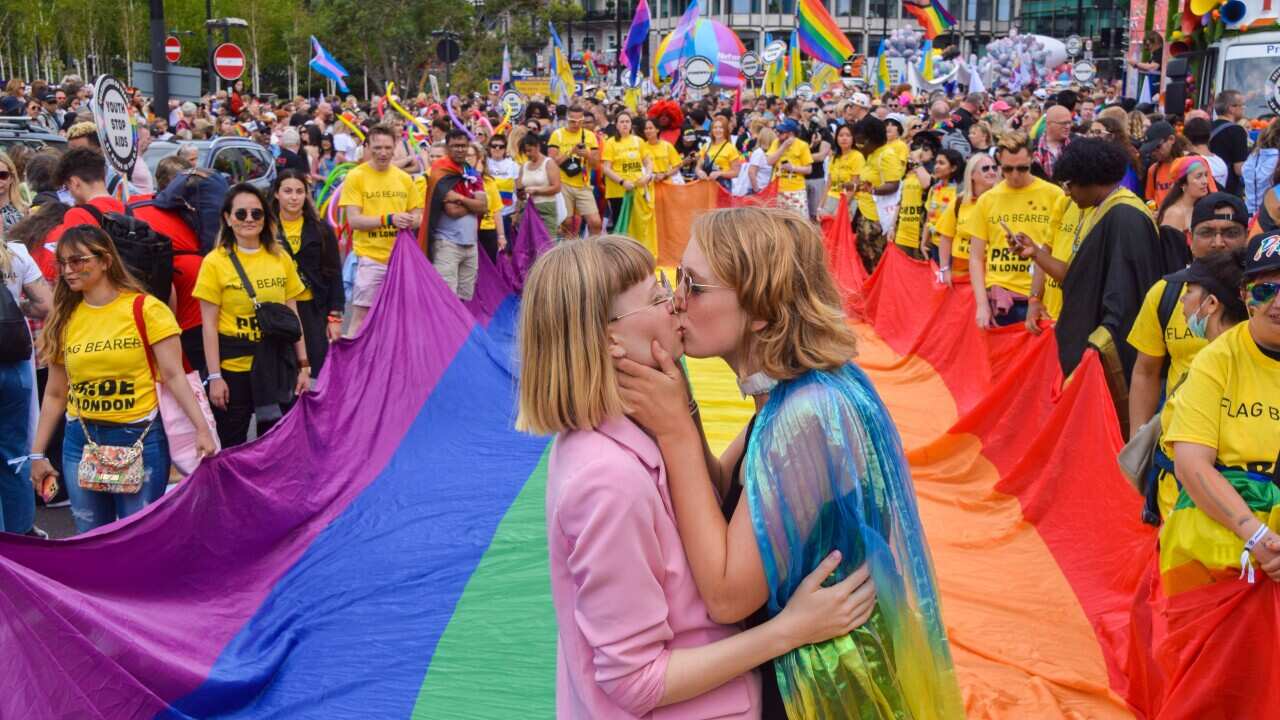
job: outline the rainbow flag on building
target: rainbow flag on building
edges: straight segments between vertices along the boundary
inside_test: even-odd
[[[902,5],[903,9],[914,17],[923,29],[925,38],[931,40],[946,32],[956,24],[956,20],[939,0],[903,0]]]
[[[799,0],[797,17],[798,21],[797,29],[800,48],[810,57],[828,65],[839,67],[853,54],[852,44],[840,29],[827,9],[823,0]]]

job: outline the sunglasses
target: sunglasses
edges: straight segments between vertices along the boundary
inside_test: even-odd
[[[630,311],[613,316],[608,319],[609,324],[615,322],[627,317],[650,309],[665,304],[667,305],[668,312],[674,311],[674,293],[665,273],[659,270],[659,282],[662,292],[661,297],[657,298],[652,302]]]
[[[97,257],[97,254],[88,254],[86,255],[72,256],[65,258],[60,257],[56,259],[56,265],[61,269],[69,268],[74,271],[78,271],[84,267],[87,262]]]
[[[7,170],[0,170],[0,181],[8,180],[12,177],[12,173]]]
[[[490,144],[489,148],[492,150],[506,150],[506,145],[500,143]]]
[[[977,168],[977,171],[985,173],[995,173],[998,169],[996,165],[992,164],[993,165],[984,165]]]
[[[1028,173],[1031,169],[1031,165],[1028,164],[1024,165],[1001,165],[1002,171],[1007,174],[1018,173]]]
[[[1228,240],[1240,240],[1246,235],[1246,229],[1237,225],[1232,226],[1224,228],[1218,228],[1203,226],[1197,228],[1192,232],[1196,238],[1207,240],[1219,236]]]
[[[1256,282],[1246,285],[1245,289],[1248,295],[1249,304],[1258,307],[1264,306],[1273,301],[1280,293],[1280,282]]]
[[[242,222],[249,220],[258,221],[262,220],[265,214],[263,210],[259,208],[247,209],[241,208],[234,211],[232,214],[235,219]]]
[[[729,289],[724,286],[711,284],[699,283],[693,281],[692,276],[680,266],[676,267],[676,284],[677,292],[681,297],[686,297],[692,294],[696,296],[708,291],[715,289]]]

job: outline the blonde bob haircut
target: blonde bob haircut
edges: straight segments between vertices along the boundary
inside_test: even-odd
[[[763,321],[763,329],[747,331],[743,347],[768,375],[779,380],[792,379],[810,370],[834,370],[846,364],[856,353],[856,341],[842,308],[844,302],[828,269],[823,242],[817,227],[793,211],[774,208],[747,207],[709,211],[695,219],[690,235],[704,253],[716,278],[735,291],[740,308],[754,321]]]
[[[566,242],[548,251],[534,265],[524,285],[519,331],[521,362],[518,414],[514,426],[520,431],[546,435],[572,430],[592,430],[608,419],[625,413],[609,351],[608,324],[611,303],[618,295],[655,273],[655,259],[644,247],[632,239],[618,235],[605,235]]]

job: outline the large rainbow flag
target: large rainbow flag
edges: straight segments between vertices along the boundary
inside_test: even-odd
[[[831,66],[840,67],[853,53],[852,44],[828,11],[823,0],[799,0],[797,11],[797,29],[800,48],[812,58]]]
[[[478,297],[464,306],[449,292],[408,235],[396,244],[386,285],[359,338],[335,345],[317,386],[266,436],[213,458],[159,502],[125,522],[57,543],[0,533],[0,718],[432,718],[554,718],[555,624],[550,598],[543,508],[548,440],[514,432],[516,286],[539,246],[523,227],[513,257],[494,268],[482,253]],[[1229,690],[1243,707],[1276,673],[1274,636],[1280,629],[1276,583],[1219,587],[1184,657],[1144,653],[1132,640],[1161,632],[1153,613],[1130,612],[1150,588],[1155,532],[1139,521],[1141,502],[1114,464],[1121,441],[1100,362],[1090,354],[1067,383],[1060,373],[1052,332],[1034,336],[1021,327],[977,331],[968,287],[938,287],[928,266],[891,247],[872,277],[861,271],[845,215],[826,226],[829,257],[862,341],[857,361],[871,376],[902,433],[937,574],[944,616],[969,718],[1145,718],[1169,696],[1160,718],[1208,717]],[[656,186],[659,262],[671,266],[682,256],[691,219],[704,210],[773,197],[731,198],[714,183]],[[689,360],[688,367],[714,449],[723,448],[751,417],[729,370],[719,360]],[[1202,649],[1224,628],[1255,637],[1254,662],[1233,663]]]

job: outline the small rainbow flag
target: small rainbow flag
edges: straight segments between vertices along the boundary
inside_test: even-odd
[[[601,74],[598,68],[594,63],[594,59],[590,51],[585,51],[583,54],[583,62],[589,78],[597,81],[601,78]]]
[[[925,38],[931,40],[946,32],[956,24],[956,20],[942,4],[939,0],[904,0],[902,6],[904,10],[912,15],[916,19],[923,29]]]
[[[825,64],[838,67],[844,63],[854,52],[849,40],[840,29],[826,8],[823,0],[800,0],[798,11],[798,36],[800,49],[811,57]]]

